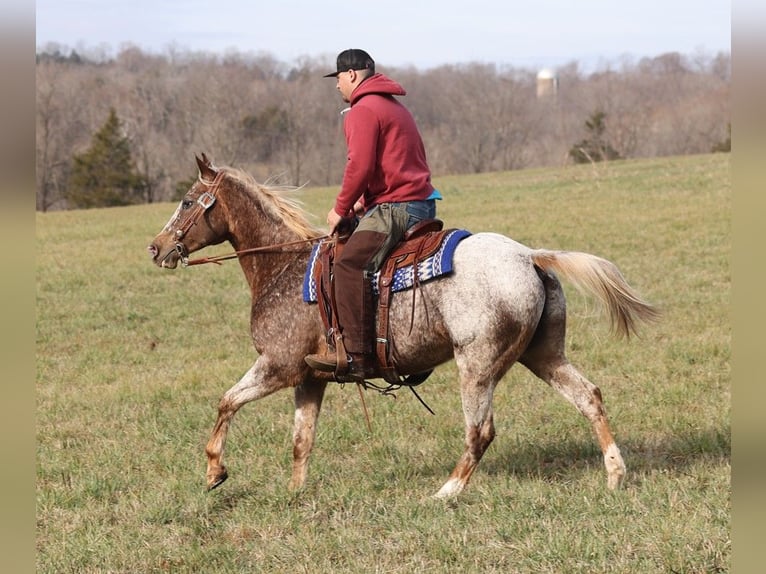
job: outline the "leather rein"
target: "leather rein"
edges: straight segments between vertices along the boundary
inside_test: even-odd
[[[278,253],[307,251],[311,249],[288,249],[291,247],[319,241],[331,237],[327,235],[319,236],[267,246],[256,247],[232,252],[232,253],[189,260],[188,251],[181,240],[196,223],[199,218],[216,203],[216,196],[224,175],[224,171],[220,171],[212,182],[204,180],[200,173],[198,180],[204,185],[208,187],[208,191],[200,195],[195,203],[195,210],[186,222],[175,232],[176,250],[179,255],[183,267],[211,263],[221,265],[221,261],[237,258],[242,254],[255,253]]]

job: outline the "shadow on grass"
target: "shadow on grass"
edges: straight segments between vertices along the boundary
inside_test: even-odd
[[[595,466],[603,467],[602,454],[595,441],[579,440],[567,437],[558,442],[553,442],[550,437],[538,444],[527,443],[522,445],[503,442],[501,437],[496,439],[480,463],[479,471],[494,475],[511,474],[522,477],[539,477],[549,479],[570,478]],[[690,429],[684,432],[669,433],[654,435],[650,438],[630,438],[618,443],[630,475],[643,474],[661,470],[683,473],[685,469],[701,461],[730,462],[731,454],[730,427],[722,428]]]
[[[595,470],[603,471],[602,455],[595,440],[579,439],[567,437],[558,442],[548,437],[538,443],[518,443],[498,436],[482,459],[477,472],[493,476],[515,476],[521,480],[538,479],[554,482],[569,482]],[[683,474],[687,468],[699,463],[717,465],[730,463],[731,453],[730,427],[719,428],[691,429],[686,431],[628,438],[619,445],[628,469],[628,481],[659,471]],[[279,491],[265,497],[256,484],[249,483],[237,485],[227,483],[220,488],[221,492],[211,491],[211,509],[228,512],[244,504],[266,504],[282,510],[315,498],[322,493],[321,476],[314,472],[305,489],[292,493]],[[395,450],[400,464],[386,467],[382,464],[375,472],[378,480],[383,484],[411,483],[419,480],[446,479],[461,454],[460,450],[436,460],[417,460],[403,447]],[[367,476],[364,480],[374,480]]]

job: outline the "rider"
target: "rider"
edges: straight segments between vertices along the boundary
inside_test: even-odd
[[[374,375],[374,345],[375,331],[374,306],[371,279],[390,251],[403,237],[407,229],[421,220],[435,217],[435,199],[441,199],[438,191],[433,188],[423,142],[412,115],[395,97],[407,94],[400,84],[380,73],[375,73],[375,63],[368,53],[360,49],[348,49],[337,55],[336,71],[324,76],[336,78],[341,98],[351,106],[345,110],[344,128],[348,155],[340,192],[326,217],[332,235],[343,218],[364,214],[334,265],[335,287],[338,320],[349,361],[348,377],[360,380]],[[337,369],[336,354],[306,356],[305,360],[314,369],[331,372]]]

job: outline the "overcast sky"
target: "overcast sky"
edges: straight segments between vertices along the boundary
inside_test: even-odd
[[[667,52],[714,54],[731,49],[731,2],[722,0],[484,0],[379,0],[373,3],[344,0],[46,0],[36,0],[36,46],[42,48],[52,41],[70,49],[107,47],[113,55],[128,43],[150,52],[163,53],[171,46],[181,51],[267,53],[288,64],[303,56],[334,58],[338,51],[352,46],[366,49],[380,65],[428,68],[442,64],[480,62],[535,68],[553,67],[575,60],[589,68],[624,57],[651,57]]]

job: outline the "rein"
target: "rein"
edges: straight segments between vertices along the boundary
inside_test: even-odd
[[[328,238],[328,234],[305,239],[288,242],[267,246],[257,247],[236,251],[226,254],[215,256],[206,257],[190,260],[185,257],[180,258],[184,267],[209,263],[213,263],[221,265],[221,261],[233,259],[242,254],[255,253],[280,253],[309,251],[311,249],[301,249],[293,250],[285,248],[308,243],[313,243]]]

